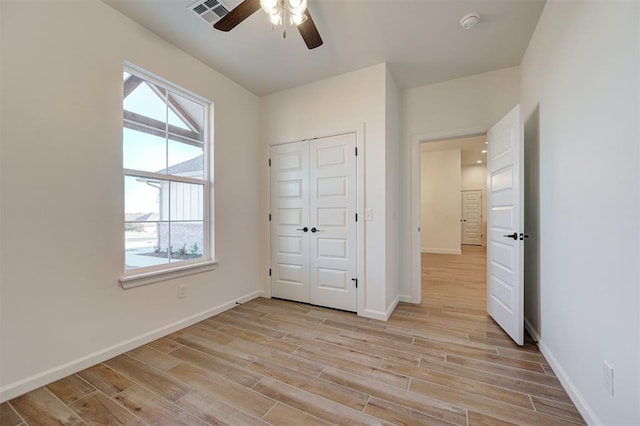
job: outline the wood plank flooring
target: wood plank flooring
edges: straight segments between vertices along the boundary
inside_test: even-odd
[[[387,323],[358,317],[353,314],[280,300],[256,299],[156,341],[0,405],[0,425],[146,425],[315,425],[338,424],[361,425],[500,425],[523,424],[553,425],[585,424],[542,355],[529,338],[523,348],[515,345],[485,313],[485,250],[481,247],[464,246],[463,255],[423,255],[423,304],[400,304]]]

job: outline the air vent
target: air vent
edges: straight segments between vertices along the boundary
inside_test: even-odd
[[[189,8],[206,22],[210,25],[213,25],[223,17],[228,14],[231,9],[222,0],[201,0],[190,5]]]

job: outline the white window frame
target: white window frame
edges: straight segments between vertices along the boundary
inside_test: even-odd
[[[122,221],[123,243],[122,249],[123,273],[119,280],[123,288],[126,289],[212,270],[216,268],[218,263],[213,256],[214,248],[212,194],[212,179],[213,173],[211,169],[213,156],[212,142],[213,103],[202,97],[135,66],[128,64],[124,66],[123,71],[156,85],[199,104],[204,107],[203,140],[203,179],[165,174],[123,168],[122,183],[124,201],[124,180],[127,176],[174,182],[203,185],[203,254],[201,258],[185,260],[178,262],[126,270],[124,266],[126,249],[124,235],[126,222],[124,212],[122,212]],[[122,123],[124,128],[124,114],[122,114]],[[166,132],[168,133],[168,119]],[[121,140],[122,147],[125,141]]]

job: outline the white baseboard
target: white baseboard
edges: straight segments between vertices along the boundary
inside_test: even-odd
[[[400,295],[399,297],[399,301],[402,302],[415,304],[419,304],[420,302],[420,300],[415,300],[413,296],[411,295]]]
[[[443,254],[451,254],[460,255],[462,254],[461,249],[453,249],[437,248],[433,248],[423,247],[421,250],[422,253]]]
[[[524,320],[525,328],[536,343],[540,341],[540,337],[537,331],[533,326],[528,320],[525,316]]]
[[[400,296],[397,296],[385,312],[376,310],[366,309],[362,312],[358,314],[364,317],[383,321],[387,321],[400,301]]]
[[[543,355],[549,363],[570,398],[588,425],[603,425],[595,413],[584,399],[555,357],[548,347],[544,343],[544,341],[538,341],[538,347]]]
[[[194,324],[212,316],[232,308],[238,303],[243,303],[262,296],[264,292],[259,290],[181,320],[117,344],[55,367],[14,383],[9,384],[0,388],[0,403],[11,399],[50,383],[102,362],[157,339]]]

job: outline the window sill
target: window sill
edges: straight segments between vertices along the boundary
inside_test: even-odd
[[[186,276],[214,270],[218,267],[218,260],[211,260],[205,262],[177,267],[169,270],[154,271],[150,272],[123,276],[119,278],[119,282],[124,290],[147,285],[163,281],[170,280]]]

